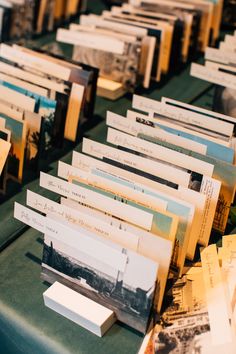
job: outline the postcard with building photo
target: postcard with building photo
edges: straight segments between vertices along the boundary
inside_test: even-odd
[[[74,45],[73,60],[84,64],[92,66],[99,69],[99,73],[101,77],[122,83],[125,88],[130,91],[133,91],[137,83],[139,63],[140,62],[141,42],[126,42],[114,37],[102,35],[94,30],[95,33],[78,31],[59,29],[57,33],[57,41],[67,43]],[[111,41],[113,41],[112,48],[111,45]]]
[[[163,57],[163,53],[164,29],[160,26],[159,26],[152,22],[151,24],[144,20],[139,22],[139,18],[131,18],[120,13],[115,10],[118,8],[113,8],[116,12],[103,11],[102,18],[108,21],[116,23],[121,24],[132,26],[139,29],[146,29],[149,36],[153,36],[156,40],[156,43],[152,60],[152,64],[150,68],[150,73],[154,80],[160,81]],[[140,64],[142,64],[141,62],[140,60]]]
[[[113,242],[104,239],[91,232],[62,220],[60,216],[51,215],[46,217],[32,210],[15,202],[14,217],[41,232],[45,234],[42,267],[42,275],[43,279],[50,283],[58,281],[115,312],[117,319],[142,333],[146,333],[150,318],[156,289],[159,264],[135,252],[129,250]]]
[[[44,279],[52,283],[57,280],[97,302],[109,308],[115,312],[117,319],[123,322],[142,333],[146,332],[155,294],[156,283],[158,268],[158,264],[136,253],[122,247],[109,241],[102,240],[94,234],[84,230],[82,236],[80,228],[73,227],[67,223],[63,223],[60,218],[53,217],[54,223],[61,227],[67,233],[68,237],[62,237],[45,235],[42,267],[43,271],[42,275]],[[98,251],[94,253],[95,247]]]
[[[122,83],[125,88],[129,91],[133,91],[136,86],[138,82],[137,76],[139,64],[139,52],[140,44],[126,43],[125,50],[125,56],[123,53],[122,55],[114,53],[88,48],[81,46],[75,46],[73,54],[73,60],[98,68],[101,77]]]
[[[156,293],[154,308],[159,312],[161,308],[167,279],[169,270],[173,247],[171,241],[169,241],[138,228],[112,216],[102,213],[102,212],[78,203],[70,199],[62,198],[60,204],[30,191],[27,191],[27,205],[44,214],[58,215],[62,219],[64,219],[72,224],[78,225],[82,230],[84,229],[94,233],[102,238],[107,239],[118,244],[123,247],[138,253],[139,254],[150,259],[159,264],[158,279],[159,289]]]
[[[168,305],[165,309],[161,318],[161,322],[155,326],[147,345],[143,352],[146,354],[162,354],[193,353],[206,353],[207,345],[211,345],[210,327],[207,307],[202,268],[200,267],[193,267],[181,278],[176,281],[167,295],[166,302]],[[206,345],[204,351],[201,349]]]

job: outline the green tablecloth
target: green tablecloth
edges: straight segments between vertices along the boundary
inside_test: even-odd
[[[27,354],[68,353],[89,354],[93,353],[114,354],[129,354],[136,353],[143,338],[137,333],[119,324],[115,324],[109,332],[101,339],[76,325],[45,307],[44,307],[42,294],[48,288],[40,279],[42,248],[42,235],[34,230],[28,228],[13,218],[13,208],[14,200],[25,204],[25,193],[28,188],[52,198],[56,198],[55,194],[47,192],[38,186],[40,181],[36,180],[22,187],[20,192],[0,206],[0,265],[0,354],[15,354],[22,353]],[[166,79],[162,85],[153,84],[149,90],[138,89],[136,93],[157,99],[166,96],[186,102],[191,102],[196,98],[199,105],[207,106],[211,98],[207,96],[201,97],[201,93],[210,87],[208,83],[189,77],[189,67],[175,76]],[[126,96],[114,102],[101,98],[97,98],[95,113],[96,119],[101,122],[97,126],[86,133],[87,136],[100,141],[105,141],[106,131],[104,122],[107,109],[123,115],[131,106],[131,94]],[[53,163],[49,172],[56,175],[57,163]],[[62,159],[66,162],[71,162],[71,152]],[[102,9],[103,5],[98,1],[96,5],[96,13]],[[79,144],[75,150],[80,150],[81,146]],[[95,5],[91,0],[89,6]]]

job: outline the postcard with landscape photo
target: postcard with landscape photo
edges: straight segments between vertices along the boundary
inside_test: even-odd
[[[68,237],[61,238],[57,235],[54,237],[45,235],[42,268],[42,275],[43,279],[51,283],[59,281],[95,301],[109,308],[114,311],[118,320],[143,333],[146,332],[155,294],[156,283],[158,268],[158,264],[149,259],[122,247],[110,241],[102,239],[94,234],[71,225],[62,221],[57,217],[53,217],[54,221],[64,228]],[[96,247],[97,252],[93,252]]]
[[[43,132],[42,136],[44,143],[44,150],[50,149],[53,145],[53,132],[55,115],[57,103],[56,101],[27,90],[21,87],[16,86],[12,84],[2,80],[0,80],[0,84],[8,88],[18,92],[27,96],[35,100],[35,112],[41,115],[43,119]],[[34,145],[39,144],[39,138],[36,143],[35,136],[29,135],[28,140],[34,140]]]
[[[22,180],[23,174],[24,154],[25,150],[26,134],[26,122],[22,121],[19,121],[5,115],[1,115],[6,121],[6,128],[10,130],[11,132],[11,147],[9,156],[8,169],[8,174],[12,177],[20,181]]]

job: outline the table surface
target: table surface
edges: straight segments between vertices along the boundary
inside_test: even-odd
[[[116,354],[131,354],[137,352],[142,341],[142,335],[123,325],[116,323],[103,338],[99,338],[44,306],[42,294],[47,289],[47,285],[40,280],[43,237],[41,233],[27,227],[13,218],[13,210],[14,200],[24,204],[27,189],[46,195],[50,198],[57,199],[56,195],[48,192],[39,187],[39,181],[35,180],[23,186],[21,191],[0,206],[0,259],[0,354],[15,354],[22,353],[27,354],[68,353],[89,354],[93,353]],[[200,106],[210,108],[212,96],[209,84],[189,76],[189,66],[177,74],[166,78],[162,84],[153,84],[149,90],[137,89],[136,93],[152,98],[159,99],[165,96],[185,102],[193,102]],[[106,135],[105,119],[107,109],[120,114],[125,114],[127,109],[131,109],[131,95],[127,95],[114,102],[97,97],[95,111],[96,120],[100,123],[95,127],[86,132],[85,136],[100,141],[105,141]],[[57,161],[50,166],[50,173],[56,175],[57,167]],[[71,163],[71,152],[61,159],[67,163]],[[95,12],[99,12],[104,6],[98,0]],[[80,151],[81,143],[75,149]],[[49,37],[42,40],[47,43]]]

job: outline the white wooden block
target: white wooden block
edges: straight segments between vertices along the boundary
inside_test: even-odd
[[[86,329],[100,337],[102,337],[107,330],[111,327],[116,320],[114,312],[107,308],[86,297],[67,287],[56,281],[52,286],[43,293],[44,304],[51,309],[81,326]]]

